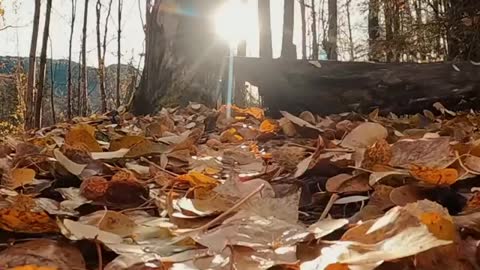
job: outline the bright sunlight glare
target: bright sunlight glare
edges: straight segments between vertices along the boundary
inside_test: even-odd
[[[239,0],[229,0],[220,8],[219,8],[215,14],[215,23],[216,33],[232,47],[236,46],[240,41],[248,39],[255,31],[256,26],[256,19],[253,10]]]

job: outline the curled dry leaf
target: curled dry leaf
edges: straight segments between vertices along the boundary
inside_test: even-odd
[[[279,128],[277,122],[271,119],[266,119],[260,124],[259,131],[263,133],[275,133],[278,129]]]
[[[350,222],[346,219],[322,219],[324,220],[320,220],[313,224],[308,227],[308,231],[314,235],[315,239],[319,239],[333,232],[334,231],[339,229],[348,224]]]
[[[313,125],[306,121],[287,112],[283,111],[281,111],[281,114],[292,123],[300,127],[303,127],[308,128],[314,130],[318,132],[323,132],[323,130]]]
[[[284,117],[279,120],[279,125],[282,130],[282,131],[286,136],[291,137],[295,136],[297,133],[295,126],[292,122],[285,117]]]
[[[108,181],[104,178],[99,176],[93,176],[83,180],[83,181],[80,187],[80,192],[82,196],[89,200],[98,201],[104,199],[107,190],[109,185]]]
[[[0,265],[9,269],[40,270],[54,269],[59,270],[86,269],[86,264],[80,251],[72,246],[58,241],[43,239],[39,239],[17,244],[16,244],[0,252]],[[42,267],[34,268],[35,265]],[[26,268],[29,264],[31,268]]]
[[[369,147],[365,150],[363,159],[362,163],[362,167],[368,169],[372,169],[376,165],[386,165],[390,162],[391,156],[392,158],[391,148],[387,141],[382,138],[373,145]]]
[[[345,137],[341,142],[341,146],[354,149],[361,148],[367,148],[373,145],[377,141],[386,139],[388,135],[387,129],[381,125],[377,123],[366,122],[361,124],[355,128],[349,133]]]

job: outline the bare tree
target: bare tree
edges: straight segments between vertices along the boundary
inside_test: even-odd
[[[46,60],[48,44],[49,32],[52,3],[52,0],[47,0],[45,19],[41,52],[40,56],[39,77],[39,81],[37,87],[37,93],[35,103],[35,117],[34,124],[35,128],[41,128],[42,111],[43,93],[45,88],[46,70]]]
[[[369,44],[369,61],[378,61],[377,43],[380,36],[379,13],[380,9],[380,5],[379,0],[369,0],[368,7],[368,22]]]
[[[79,115],[86,115],[87,113],[88,94],[87,91],[87,76],[86,53],[86,38],[87,34],[88,16],[88,8],[89,0],[85,0],[83,24],[82,34],[81,55],[82,53],[81,81],[81,95],[79,96],[80,102]]]
[[[104,59],[102,59],[102,48],[100,28],[101,13],[102,9],[102,4],[100,0],[97,0],[97,5],[96,3],[95,9],[97,17],[96,27],[97,31],[97,46],[98,68],[98,78],[100,86],[101,109],[102,113],[105,113],[107,110],[107,95],[105,92],[105,88],[104,67]]]
[[[116,88],[116,108],[120,107],[120,82],[121,62],[121,27],[123,4],[123,0],[118,0],[118,16],[117,47],[117,67]]]
[[[34,93],[35,75],[36,57],[36,53],[38,36],[40,15],[41,4],[41,0],[35,0],[35,7],[33,23],[31,43],[30,47],[29,64],[29,69],[27,83],[27,88],[25,96],[26,113],[25,114],[25,125],[26,129],[32,128],[34,124]]]
[[[311,3],[311,10],[312,22],[311,26],[312,36],[312,59],[317,60],[318,60],[319,54],[318,34],[317,33],[317,16],[315,8],[315,0],[312,0]]]
[[[272,45],[271,19],[270,0],[259,0],[258,3],[258,9],[259,31],[259,53],[260,57],[265,58],[273,58]]]
[[[55,69],[54,71],[53,64],[53,58],[52,60],[53,52],[53,44],[50,38],[50,53],[51,57],[50,62],[50,102],[52,117],[52,123],[55,124],[56,122],[56,116],[54,98],[55,100],[55,74],[57,69],[57,65],[58,63],[55,64]]]
[[[294,19],[294,0],[284,0],[283,30],[282,41],[281,57],[288,59],[296,59],[296,49],[293,43]]]
[[[307,38],[306,27],[306,7],[305,0],[300,0],[300,8],[301,18],[302,26],[301,24],[302,32],[302,59],[307,59],[307,44],[306,36]]]
[[[69,121],[72,117],[72,63],[72,51],[74,27],[75,23],[76,15],[77,0],[72,0],[71,3],[71,21],[70,28],[69,49],[68,63],[67,94],[67,118]]]
[[[349,47],[350,61],[354,61],[355,59],[355,54],[353,38],[352,24],[351,19],[351,15],[350,8],[352,0],[346,0],[346,4],[345,5],[346,9],[347,21],[348,33],[349,43]]]
[[[338,28],[337,5],[337,0],[328,0],[328,27],[327,56],[329,60],[338,60],[337,45]]]

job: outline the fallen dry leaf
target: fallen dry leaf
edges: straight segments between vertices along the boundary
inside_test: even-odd
[[[451,185],[455,183],[458,179],[459,175],[457,170],[452,168],[439,169],[435,169],[415,166],[410,170],[410,174],[414,177],[426,183],[437,185]]]
[[[363,148],[367,148],[371,146],[376,142],[380,140],[383,140],[387,138],[388,132],[386,128],[381,125],[377,123],[366,122],[361,124],[358,126],[345,136],[340,145],[347,148],[354,148],[352,149]]]

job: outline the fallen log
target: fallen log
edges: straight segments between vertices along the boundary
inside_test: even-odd
[[[236,57],[234,64],[235,75],[238,80],[245,81],[259,87],[264,107],[268,108],[271,114],[277,114],[279,110],[286,110],[290,112],[297,113],[307,110],[321,114],[327,114],[354,111],[367,113],[378,107],[382,113],[394,112],[398,114],[415,113],[430,108],[435,102],[439,102],[451,110],[480,109],[480,65],[471,62],[418,64],[414,63],[382,63],[319,61],[315,63],[299,60],[267,59]]]

